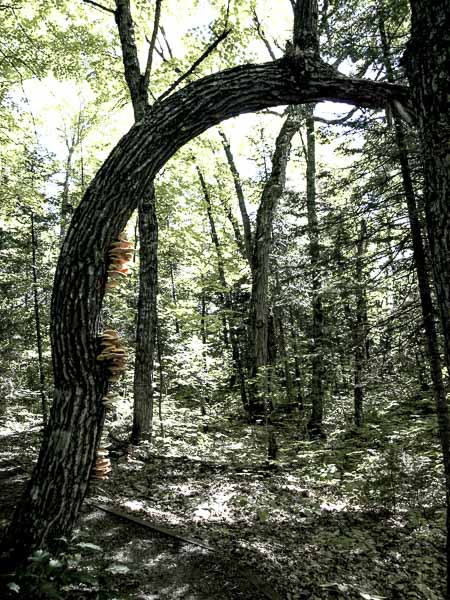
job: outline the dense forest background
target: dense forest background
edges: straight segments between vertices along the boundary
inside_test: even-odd
[[[441,598],[445,588],[445,484],[429,357],[437,351],[440,382],[445,387],[448,373],[440,364],[442,333],[436,311],[427,234],[424,226],[423,173],[418,135],[403,108],[374,109],[324,102],[270,109],[230,119],[186,143],[155,177],[154,188],[127,224],[119,240],[129,252],[127,268],[110,272],[99,328],[118,333],[126,363],[109,367],[110,384],[100,447],[108,449],[110,460],[90,487],[90,499],[173,526],[175,534],[207,539],[220,550],[222,560],[236,560],[246,572],[244,585],[228,565],[231,587],[199,589],[191,567],[168,542],[172,557],[191,586],[189,594],[178,579],[158,596],[137,595],[152,589],[151,572],[146,583],[137,574],[139,559],[115,555],[108,542],[109,521],[81,526],[82,541],[73,541],[56,559],[42,551],[8,587],[14,597],[45,597],[196,598]],[[57,260],[74,211],[106,157],[140,115],[142,97],[133,85],[133,67],[146,74],[144,91],[152,105],[184,73],[184,84],[238,64],[281,59],[289,47],[293,21],[292,2],[243,1],[133,2],[134,34],[126,20],[128,2],[5,1],[0,7],[0,255],[3,263],[0,275],[0,415],[5,489],[14,499],[34,460],[53,401],[52,362],[49,329],[52,288]],[[319,4],[318,28],[322,58],[348,76],[406,85],[402,58],[410,32],[410,14],[407,0],[325,0]],[[92,559],[95,555],[97,579],[74,581]],[[1,526],[10,523],[12,506],[4,493]],[[428,301],[435,339],[424,321],[424,292]]]

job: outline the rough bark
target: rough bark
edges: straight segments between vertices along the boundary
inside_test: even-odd
[[[411,27],[411,38],[405,54],[405,61],[420,132],[424,173],[424,198],[427,229],[431,254],[433,278],[443,335],[446,364],[450,370],[450,204],[449,199],[450,175],[450,3],[446,0],[437,0],[431,3],[421,0],[410,0],[412,14]],[[447,587],[446,598],[450,599],[450,420],[447,400],[442,378],[441,363],[433,314],[432,300],[427,276],[426,259],[412,184],[406,176],[405,193],[408,206],[416,267],[436,405],[446,481],[447,507]],[[405,176],[408,169],[407,156],[402,156],[402,148],[406,148],[401,124],[396,122],[396,135],[399,146],[402,171],[405,186]]]
[[[412,35],[406,53],[405,60],[421,137],[424,172],[424,197],[427,227],[432,261],[433,276],[444,339],[447,366],[450,367],[450,205],[449,201],[450,179],[450,102],[450,3],[446,0],[438,0],[431,2],[424,0],[410,0],[412,15]]]
[[[116,0],[116,7],[115,16],[121,44],[125,78],[129,89],[135,118],[136,122],[140,120],[144,117],[147,105],[147,89],[148,83],[145,76],[141,74],[139,61],[136,47],[133,21],[130,9],[130,4],[129,0]]]
[[[149,192],[143,199],[139,207],[139,236],[140,240],[139,255],[139,282],[138,313],[136,335],[136,354],[134,374],[134,395],[133,424],[131,441],[134,445],[151,439],[153,415],[153,390],[154,358],[156,338],[157,306],[157,277],[158,225],[155,206],[154,190],[152,185]]]
[[[105,288],[108,247],[122,230],[136,207],[136,201],[147,192],[157,172],[181,146],[210,127],[228,118],[271,106],[333,100],[365,106],[380,107],[396,97],[408,105],[408,90],[404,87],[346,78],[320,62],[306,73],[301,63],[291,58],[259,65],[245,65],[202,78],[147,109],[145,118],[136,123],[112,151],[92,181],[74,215],[62,248],[56,271],[51,310],[51,337],[55,391],[49,422],[36,466],[9,531],[11,544],[26,557],[34,547],[48,544],[53,538],[67,534],[72,530],[85,494],[103,416],[102,396],[107,390],[106,375],[96,360],[98,349],[99,317]]]
[[[318,4],[317,0],[296,0],[294,12],[294,29],[293,36],[296,49],[315,53],[319,53],[318,22]]]

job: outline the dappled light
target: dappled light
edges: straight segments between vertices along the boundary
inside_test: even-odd
[[[285,0],[204,0],[188,3],[165,0],[3,0],[0,9],[0,598],[27,600],[450,600],[450,416],[447,397],[450,359],[450,165],[448,158],[450,33],[449,0]]]

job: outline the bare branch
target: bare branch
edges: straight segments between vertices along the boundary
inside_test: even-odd
[[[113,15],[117,14],[115,12],[115,10],[105,6],[98,3],[93,0],[83,0],[84,3],[89,4],[99,9],[113,14]]]
[[[145,70],[143,84],[144,90],[148,91],[151,72],[152,67],[153,55],[155,48],[157,35],[158,31],[161,12],[161,8],[162,0],[156,0],[154,23],[152,35],[150,42],[147,59],[146,69]]]
[[[222,139],[222,143],[225,153],[230,171],[232,175],[241,215],[244,232],[244,244],[246,257],[250,266],[251,264],[253,249],[253,244],[250,220],[246,206],[244,193],[240,176],[235,163],[234,157],[231,151],[230,143],[223,130],[219,127],[219,133]]]
[[[253,19],[255,24],[256,30],[261,40],[262,40],[266,47],[272,60],[276,60],[276,57],[269,42],[268,41],[265,35],[260,22],[255,7],[253,10]]]
[[[158,55],[159,55],[163,62],[167,62],[167,58],[165,57],[163,49],[161,45],[162,44],[158,44],[160,45],[159,49],[156,45],[156,43],[155,42],[155,47],[154,49]],[[150,40],[146,35],[146,40],[150,45]]]
[[[223,32],[205,51],[193,64],[190,68],[169,87],[158,99],[159,102],[164,98],[168,96],[179,84],[192,74],[195,70],[215,49],[229,34],[232,31],[229,29]]]
[[[331,119],[329,120],[321,117],[315,116],[314,115],[314,120],[318,122],[324,123],[328,125],[336,125],[345,124],[359,109],[358,107],[354,107],[354,108],[347,113],[347,114],[342,117],[335,119]]]
[[[174,57],[171,47],[169,44],[165,31],[166,30],[162,27],[164,26],[160,26],[160,30],[163,36],[164,41],[165,41],[170,58],[173,59]]]
[[[228,26],[229,19],[229,15],[230,11],[231,0],[228,0],[226,13],[225,20],[225,27]]]

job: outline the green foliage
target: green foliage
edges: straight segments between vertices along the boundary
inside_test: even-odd
[[[28,565],[19,569],[16,573],[13,581],[8,584],[10,596],[23,599],[43,600],[52,599],[57,600],[65,598],[68,589],[82,585],[91,587],[96,582],[93,576],[79,569],[80,556],[76,554],[70,555],[63,553],[54,556],[47,551],[37,550],[29,559]]]

